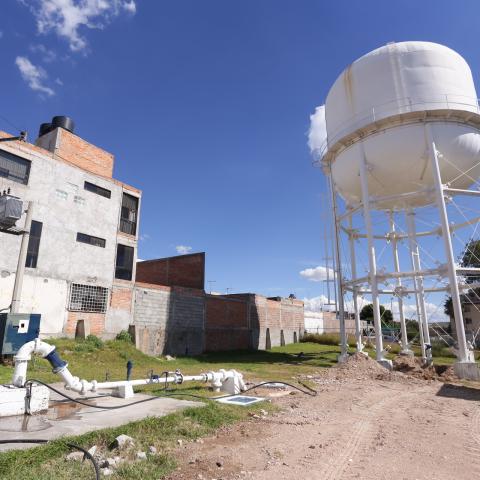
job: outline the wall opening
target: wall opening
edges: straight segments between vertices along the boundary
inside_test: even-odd
[[[270,330],[268,327],[266,330],[266,343],[265,348],[266,350],[270,350],[271,349],[271,345]]]
[[[294,343],[298,343],[297,334],[297,333],[295,330],[293,333],[293,341]]]
[[[284,346],[285,344],[285,339],[284,332],[285,331],[281,330],[280,335],[280,346]]]

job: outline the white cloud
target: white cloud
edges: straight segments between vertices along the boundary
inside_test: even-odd
[[[314,268],[308,268],[299,272],[302,277],[310,281],[319,282],[323,281],[327,279],[327,271],[330,279],[333,279],[334,273],[333,269],[322,266],[318,266]]]
[[[312,115],[310,117],[311,124],[308,136],[308,144],[311,151],[313,152],[320,149],[325,143],[327,139],[327,131],[325,115],[325,106],[324,105],[317,107],[315,113]]]
[[[54,90],[44,84],[44,81],[49,77],[43,68],[33,65],[27,57],[17,56],[15,62],[19,69],[23,79],[24,79],[32,90],[40,92],[45,94],[49,96],[53,96],[55,94]]]
[[[31,9],[30,10],[36,18],[37,28],[40,33],[48,33],[52,31],[68,41],[70,49],[76,52],[84,50],[87,46],[87,41],[80,31],[83,26],[90,29],[103,29],[113,18],[124,12],[135,15],[136,9],[135,0],[20,0]]]
[[[177,245],[175,248],[178,254],[187,254],[191,252],[192,251],[192,247],[190,246],[181,245]]]
[[[57,56],[56,52],[52,50],[47,48],[45,45],[41,44],[36,44],[38,45],[31,45],[29,48],[31,52],[40,54],[44,63],[50,63],[56,60]]]

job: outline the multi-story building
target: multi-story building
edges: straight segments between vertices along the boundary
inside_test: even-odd
[[[138,228],[141,192],[113,178],[114,156],[86,141],[73,133],[72,122],[64,117],[55,117],[51,124],[42,125],[39,137],[34,144],[18,141],[0,143],[0,191],[8,190],[24,202],[32,202],[33,211],[20,307],[20,311],[26,313],[42,313],[41,334],[48,336],[72,335],[81,327],[85,332],[109,337],[133,324],[133,290],[137,252]],[[0,232],[0,309],[6,309],[11,303],[21,241],[21,237]],[[22,227],[25,221],[25,213],[17,226]],[[0,137],[9,137],[6,133],[0,132]]]
[[[467,341],[471,342],[475,346],[480,346],[480,298],[477,288],[475,291],[471,291],[467,294],[461,295],[461,300],[464,324]],[[450,318],[450,324],[452,335],[456,340],[456,332],[455,319],[452,315]]]

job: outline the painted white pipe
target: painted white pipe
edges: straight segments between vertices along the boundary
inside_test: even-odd
[[[100,389],[112,389],[124,387],[130,387],[150,384],[173,383],[180,384],[187,381],[211,382],[212,387],[216,392],[221,389],[230,393],[238,393],[246,389],[242,374],[234,370],[220,370],[217,372],[210,372],[197,375],[185,376],[179,372],[175,372],[172,376],[157,376],[144,379],[121,381],[105,382],[89,381],[73,376],[68,368],[68,364],[64,362],[54,353],[55,347],[37,338],[33,341],[27,343],[22,346],[14,358],[15,362],[15,367],[12,382],[16,387],[23,387],[26,381],[27,366],[32,354],[35,353],[48,358],[53,367],[53,371],[61,376],[64,382],[66,388],[77,392],[83,395],[89,392],[95,392]]]
[[[28,342],[22,346],[14,357],[15,363],[15,367],[12,382],[16,387],[21,387],[25,384],[28,362],[31,358],[32,353],[36,353],[44,357],[50,354],[56,348],[53,346],[48,344],[38,338],[29,342]]]

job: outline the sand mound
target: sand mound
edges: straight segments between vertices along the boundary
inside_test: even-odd
[[[336,371],[338,379],[366,379],[393,380],[402,377],[403,375],[397,372],[392,372],[390,371],[368,356],[361,353],[355,353],[347,358],[348,359],[337,367]]]
[[[436,365],[424,366],[423,367],[421,359],[407,356],[398,356],[394,359],[393,364],[394,370],[418,378],[429,380],[452,381],[457,379],[451,366]]]

